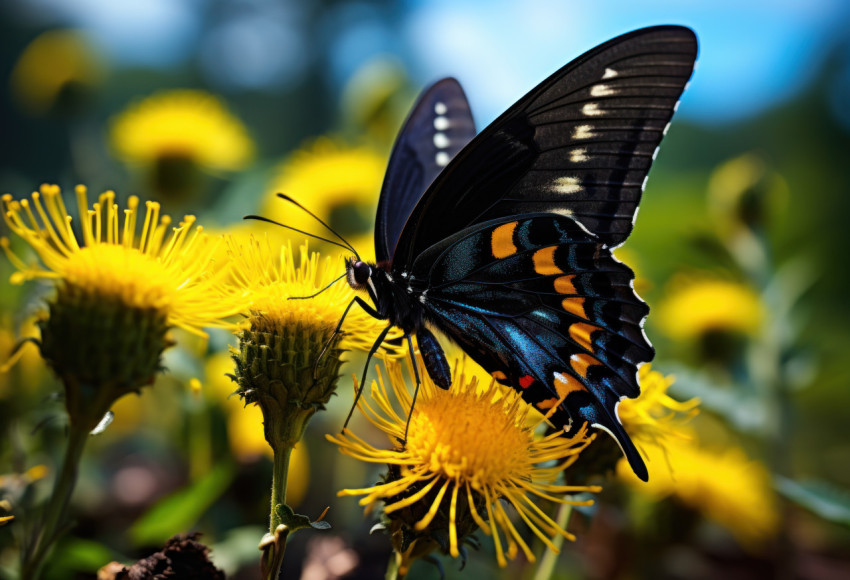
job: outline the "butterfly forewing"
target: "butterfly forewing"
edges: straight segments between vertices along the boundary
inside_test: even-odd
[[[463,90],[455,79],[448,78],[437,82],[422,93],[407,119],[395,142],[384,180],[378,208],[375,237],[376,255],[379,261],[389,260],[392,256],[404,224],[416,204],[439,173],[449,162],[476,134],[471,112]]]
[[[691,74],[696,55],[696,38],[690,29],[670,26],[639,30],[603,44],[559,70],[499,117],[453,159],[416,206],[401,236],[392,264],[396,271],[434,244],[465,227],[492,219],[532,212],[552,212],[573,217],[610,247],[621,244],[630,233],[647,173],[679,98]]]

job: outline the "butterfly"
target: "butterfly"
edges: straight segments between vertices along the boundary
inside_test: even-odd
[[[411,336],[415,335],[427,372],[435,384],[446,389],[452,380],[448,361],[432,327],[456,343],[500,383],[518,390],[524,399],[549,416],[550,423],[571,433],[586,422],[614,437],[638,478],[648,480],[646,465],[617,416],[620,400],[639,396],[637,369],[655,355],[642,327],[649,308],[634,292],[634,272],[611,254],[630,235],[649,169],[696,62],[697,40],[692,30],[678,26],[660,26],[636,30],[600,45],[556,71],[477,135],[467,100],[456,79],[442,79],[423,92],[400,131],[391,154],[378,205],[375,232],[376,264],[353,258],[346,261],[346,279],[354,289],[367,292],[372,304],[358,296],[355,301],[371,315],[389,323],[371,351],[373,355],[391,327],[401,328],[412,350]]]

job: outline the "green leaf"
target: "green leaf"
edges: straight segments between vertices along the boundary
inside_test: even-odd
[[[775,486],[779,492],[789,499],[819,516],[832,522],[850,526],[850,491],[838,488],[826,482],[818,480],[810,480],[798,482],[777,475],[775,479]]]
[[[113,561],[125,559],[124,557],[114,552],[100,543],[95,541],[71,537],[59,543],[49,559],[49,563],[46,572],[47,577],[61,578],[70,576],[70,571],[96,573],[98,569]]]
[[[168,496],[157,503],[132,525],[130,532],[130,536],[135,545],[161,545],[174,534],[187,532],[225,491],[234,477],[235,472],[232,464],[228,462],[219,465],[200,480],[191,485]]]

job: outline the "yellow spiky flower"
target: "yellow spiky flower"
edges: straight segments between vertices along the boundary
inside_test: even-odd
[[[391,395],[381,375],[371,388],[372,404],[363,398],[360,406],[370,421],[390,438],[392,449],[379,449],[347,430],[340,436],[327,436],[344,453],[365,462],[389,464],[389,471],[384,482],[373,487],[342,490],[339,495],[363,495],[360,504],[371,507],[383,501],[402,576],[413,560],[439,548],[457,558],[461,543],[479,527],[493,538],[500,567],[521,550],[530,561],[536,558],[509,516],[509,510],[517,513],[530,531],[551,549],[558,551],[551,539],[558,536],[573,540],[574,536],[556,524],[534,501],[540,499],[576,505],[588,505],[565,494],[600,491],[598,487],[561,485],[556,481],[589,443],[585,430],[571,439],[555,434],[540,438],[527,421],[532,408],[515,392],[499,389],[493,381],[483,385],[459,373],[448,391],[436,388],[426,373],[414,409],[398,362],[386,363]],[[392,400],[412,414],[405,444],[406,414],[398,414]],[[441,546],[438,537],[448,537],[447,545]]]
[[[28,200],[15,201],[10,194],[2,197],[6,225],[36,252],[42,264],[27,265],[12,251],[10,241],[4,237],[0,242],[18,272],[11,277],[16,284],[36,278],[56,281],[57,295],[49,305],[49,316],[41,322],[41,352],[66,385],[66,403],[73,418],[85,416],[92,429],[118,396],[151,382],[159,367],[160,354],[171,342],[166,333],[172,325],[203,336],[202,326],[225,326],[225,318],[237,313],[241,303],[235,293],[222,294],[222,279],[228,272],[213,260],[217,242],[209,239],[188,215],[178,227],[170,228],[170,217],[159,215],[159,205],[150,201],[139,233],[138,197],[129,197],[127,210],[121,211],[112,192],[103,193],[90,210],[85,186],[76,188],[78,212],[84,217],[77,234],[62,199],[59,186],[45,185]],[[91,410],[83,410],[97,399]]]
[[[648,445],[663,446],[667,438],[690,439],[689,432],[685,427],[687,421],[697,414],[700,401],[696,398],[685,401],[679,401],[670,396],[668,391],[674,382],[674,377],[663,375],[647,363],[640,367],[638,375],[641,391],[637,398],[623,399],[618,407],[618,416],[639,449],[643,450]]]
[[[234,264],[231,285],[245,295],[244,322],[238,331],[239,345],[233,353],[237,391],[246,404],[255,404],[261,411],[264,437],[273,451],[274,465],[269,533],[262,543],[263,554],[262,567],[273,578],[279,568],[288,534],[310,524],[306,516],[296,516],[287,505],[289,462],[293,450],[302,437],[312,416],[323,409],[335,392],[344,350],[348,348],[369,348],[387,325],[387,321],[377,321],[357,307],[348,309],[354,297],[353,290],[339,276],[345,272],[343,258],[322,260],[317,253],[310,253],[306,244],[301,247],[297,262],[290,244],[274,249],[268,238],[258,240],[250,236],[245,240],[230,235],[227,239],[228,252]],[[334,333],[345,312],[349,312],[342,333]],[[381,350],[390,354],[398,349],[390,346]]]
[[[40,258],[41,264],[28,265],[13,252],[8,238],[0,241],[11,262],[20,270],[11,277],[17,284],[32,279],[46,279],[56,283],[56,295],[48,304],[49,314],[40,321],[42,356],[63,383],[70,426],[66,453],[41,525],[35,527],[23,559],[22,577],[35,578],[62,526],[69,498],[76,482],[79,462],[90,432],[98,426],[117,399],[150,383],[161,368],[161,353],[172,343],[167,331],[175,326],[200,335],[203,326],[227,326],[226,318],[239,312],[243,297],[221,284],[228,274],[227,268],[215,260],[217,242],[208,238],[190,215],[174,229],[168,216],[159,216],[159,205],[148,201],[144,220],[139,233],[138,197],[130,197],[123,213],[109,190],[90,209],[85,186],[75,188],[80,222],[77,228],[65,207],[58,185],[45,185],[29,199],[17,201],[7,194],[1,198],[7,226],[28,244]]]

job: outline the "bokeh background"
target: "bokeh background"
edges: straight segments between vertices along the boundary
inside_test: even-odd
[[[850,225],[850,4],[843,0],[588,2],[533,0],[338,1],[250,0],[5,0],[0,12],[0,188],[20,198],[47,181],[70,191],[75,184],[158,200],[171,215],[194,213],[209,231],[248,229],[241,216],[257,212],[303,228],[312,224],[273,198],[283,190],[327,218],[364,254],[370,254],[372,218],[392,138],[419,89],[445,75],[462,81],[480,129],[551,72],[594,45],[635,28],[662,23],[688,24],[701,39],[698,67],[653,167],[634,234],[620,256],[637,270],[639,291],[654,309],[646,328],[659,353],[652,367],[676,378],[671,391],[678,399],[701,398],[701,414],[691,422],[701,445],[670,489],[643,490],[627,482],[612,482],[596,509],[573,519],[580,538],[559,559],[552,578],[663,578],[766,577],[845,578],[850,576],[850,365],[850,300]],[[168,370],[154,388],[119,402],[114,423],[89,446],[75,500],[76,529],[59,547],[48,576],[89,578],[107,561],[137,559],[175,532],[201,530],[217,564],[235,577],[254,578],[258,539],[266,522],[270,468],[257,415],[229,396],[228,334],[212,334],[209,343],[187,341],[167,355]],[[321,435],[338,429],[350,403],[350,377],[329,412],[314,423],[299,455],[292,498],[298,510],[315,517],[329,504],[333,531],[297,534],[287,554],[287,578],[381,577],[390,548],[351,498],[335,498],[336,490],[374,482],[377,471],[343,458]],[[4,497],[34,501],[45,494],[62,440],[61,405],[50,395],[60,389],[33,351],[0,378],[0,468]],[[0,287],[0,344],[7,353],[19,337],[32,335],[32,320],[48,288],[4,283]],[[198,143],[158,150],[157,130],[176,125],[194,132],[171,91],[184,89],[213,108]],[[444,561],[447,576],[534,577],[534,566],[498,571],[486,543],[461,573],[455,562]],[[138,106],[158,109],[162,118],[133,125],[127,112]],[[13,531],[0,529],[0,564],[11,567]],[[411,577],[436,578],[439,571],[421,563]],[[7,280],[13,268],[3,259],[0,278]],[[195,376],[204,384],[199,393],[188,386]]]

